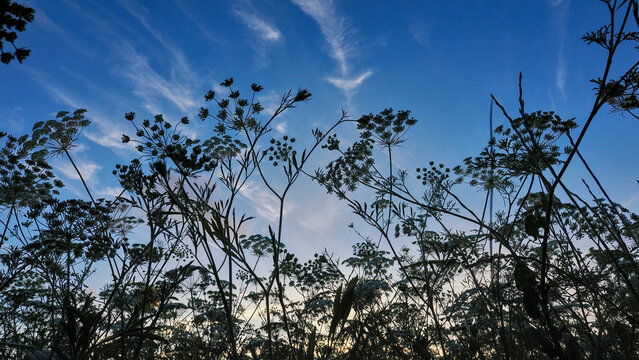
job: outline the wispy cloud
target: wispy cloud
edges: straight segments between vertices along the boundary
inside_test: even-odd
[[[55,23],[45,12],[45,11],[39,8],[35,8],[38,15],[36,19],[35,17],[36,24],[45,28],[49,31],[60,33],[67,33],[64,29]]]
[[[557,110],[554,97],[553,96],[551,91],[549,89],[548,91],[548,95],[551,105],[551,107],[552,111],[557,112]]]
[[[204,24],[201,19],[202,16],[198,17],[191,9],[186,7],[183,1],[172,0],[173,2],[184,14],[188,18],[191,23],[195,25],[200,32],[202,34],[209,40],[214,43],[218,45],[223,45],[224,42],[221,38],[211,31],[209,26]]]
[[[346,40],[349,31],[346,25],[346,19],[338,15],[333,5],[333,0],[292,0],[302,11],[315,20],[320,27],[322,33],[330,48],[330,56],[337,61],[343,76],[349,71],[347,59],[352,50],[352,45]]]
[[[254,62],[257,68],[262,68],[267,67],[270,63],[270,58],[269,54],[272,47],[284,43],[284,37],[281,31],[270,21],[256,10],[249,1],[241,1],[239,5],[232,7],[231,12],[239,21],[251,31],[252,35],[249,43],[254,52],[255,56]]]
[[[336,87],[340,89],[345,92],[350,92],[360,87],[364,81],[373,73],[369,70],[360,75],[355,78],[350,79],[342,78],[328,78],[327,80]]]
[[[170,52],[177,58],[184,58],[184,56],[180,50],[175,46],[167,41],[163,35],[158,31],[158,27],[152,25],[149,20],[148,10],[133,0],[118,0],[117,2],[133,16],[147,31],[151,35]]]
[[[245,183],[240,192],[242,196],[249,200],[250,204],[254,207],[258,214],[270,222],[276,222],[279,218],[279,202],[274,195],[254,182],[249,181]],[[285,211],[285,214],[290,212],[290,208]]]
[[[31,123],[25,119],[24,112],[24,108],[21,106],[13,106],[13,107],[4,109],[0,109],[0,119],[3,119],[3,123],[4,131],[14,132],[24,132],[30,130],[27,128]]]
[[[94,162],[86,161],[77,161],[76,164],[78,169],[85,181],[92,183],[96,181],[96,174],[102,167]],[[76,180],[80,180],[79,174],[71,164],[67,162],[61,162],[56,165],[55,169],[60,172],[68,179]]]
[[[558,60],[557,65],[555,77],[556,77],[556,85],[559,90],[564,97],[565,95],[566,72],[566,64],[565,57],[563,54],[563,49],[561,49]]]
[[[152,112],[161,112],[155,100],[159,96],[172,103],[184,113],[194,109],[198,103],[190,89],[196,88],[197,77],[182,50],[173,44],[162,34],[158,31],[158,27],[152,25],[144,7],[127,0],[119,0],[120,5],[128,11],[147,30],[149,34],[171,54],[170,61],[170,77],[163,76],[150,66],[149,61],[137,51],[135,47],[129,43],[120,41],[118,47],[126,64],[126,68],[121,72],[130,79],[135,87],[134,92],[146,101],[145,107]]]
[[[81,38],[66,28],[59,25],[51,18],[47,14],[42,8],[35,6],[34,7],[38,15],[35,18],[35,25],[41,27],[41,31],[43,31],[46,36],[51,36],[55,38],[57,43],[65,44],[66,53],[76,53],[74,54],[90,57],[97,55],[94,47],[85,45],[81,39]],[[70,3],[68,4],[74,7],[75,3]]]
[[[110,149],[127,149],[133,151],[134,147],[133,143],[126,144],[122,142],[122,136],[126,131],[118,124],[113,124],[120,122],[121,118],[109,120],[96,114],[87,114],[90,120],[92,120],[98,127],[90,127],[84,132],[84,136],[95,143]]]
[[[633,194],[630,198],[621,205],[625,208],[631,208],[632,205],[639,200],[639,192]]]
[[[270,115],[274,113],[281,103],[281,99],[282,99],[281,95],[273,90],[262,91],[258,96],[258,100],[264,108],[265,113]],[[286,116],[286,112],[281,115]]]
[[[426,48],[431,48],[431,35],[429,30],[426,25],[422,22],[414,21],[410,28],[411,33],[413,37],[417,43]]]
[[[279,42],[283,40],[282,32],[276,27],[260,17],[254,12],[250,12],[238,9],[234,9],[233,14],[238,18],[260,39],[267,42]]]
[[[162,113],[180,116],[193,112],[201,102],[194,92],[205,79],[193,69],[186,55],[179,46],[175,46],[171,40],[155,22],[156,18],[137,0],[117,0],[118,4],[130,14],[136,21],[121,21],[123,17],[114,15],[108,7],[91,10],[76,4],[72,7],[82,17],[95,26],[94,30],[103,38],[104,44],[108,46],[106,66],[120,80],[120,84],[129,89],[128,95],[121,95],[117,92],[103,90],[92,81],[68,71],[68,75],[73,76],[86,87],[90,94],[98,94],[93,96],[68,97],[68,92],[61,92],[57,89],[49,89],[60,99],[68,103],[73,101],[77,107],[86,107],[89,111],[88,116],[98,126],[91,126],[85,133],[86,137],[97,144],[111,148],[132,149],[131,144],[122,144],[121,135],[128,130],[122,121],[124,111],[138,110],[142,107],[152,114]],[[100,97],[102,104],[89,100]],[[104,103],[107,99],[110,103],[107,108]],[[118,113],[114,115],[114,109],[118,109]]]
[[[93,102],[87,103],[88,96],[78,97],[89,111],[88,115],[97,125],[88,129],[85,134],[88,139],[100,145],[111,148],[133,149],[132,144],[122,144],[121,134],[130,131],[122,121],[124,111],[145,109],[152,114],[162,113],[168,115],[182,116],[193,112],[200,103],[200,98],[195,93],[202,83],[207,82],[208,76],[203,76],[194,70],[186,55],[179,46],[175,46],[171,40],[155,22],[155,17],[141,4],[135,0],[117,0],[119,4],[137,21],[120,22],[120,17],[114,16],[107,7],[102,14],[78,6],[76,11],[96,26],[96,30],[104,37],[104,42],[109,47],[107,65],[112,74],[118,77],[126,88],[130,89],[127,96],[117,95],[113,91],[107,92],[103,91],[90,80],[78,78],[92,94],[99,93],[99,99],[108,99],[114,106],[106,107],[102,104]],[[63,98],[66,93],[58,93],[57,98]],[[119,113],[113,114],[113,108],[117,108]],[[68,74],[77,77],[72,73]]]
[[[59,86],[55,86],[45,80],[45,75],[35,71],[39,80],[41,86],[51,93],[56,100],[69,107],[71,111],[80,108],[88,108],[86,116],[96,126],[91,126],[84,132],[84,136],[91,141],[111,149],[134,149],[131,145],[122,144],[121,137],[123,131],[121,125],[116,125],[114,121],[104,116],[100,115],[100,111],[85,101],[81,101],[73,94]]]
[[[95,192],[96,195],[103,197],[111,198],[115,198],[122,194],[123,189],[120,187],[104,186],[106,187],[96,189]]]
[[[67,93],[60,88],[46,82],[40,77],[40,84],[47,90],[51,93],[56,100],[74,109],[81,108],[80,102],[71,95]]]
[[[189,82],[181,79],[185,76],[177,72],[172,69],[170,78],[166,78],[162,76],[151,67],[148,60],[136,51],[132,45],[126,46],[127,59],[124,67],[121,71],[131,82],[134,88],[134,93],[145,101],[144,105],[150,112],[155,113],[161,112],[157,103],[158,97],[169,101],[182,111],[187,112],[194,109],[198,103],[191,89],[195,87]]]
[[[557,31],[559,39],[559,46],[557,58],[557,63],[555,71],[555,83],[556,87],[564,98],[566,97],[565,91],[565,87],[567,76],[567,62],[565,54],[566,31],[567,25],[567,20],[570,3],[570,0],[549,0],[549,4],[553,9],[554,14],[556,31]]]
[[[349,28],[347,19],[339,14],[336,10],[332,0],[292,0],[301,10],[315,21],[319,26],[323,36],[329,47],[329,54],[336,62],[340,71],[340,77],[330,77],[326,80],[349,95],[350,95],[361,85],[363,81],[371,75],[372,71],[367,71],[354,79],[349,79],[350,67],[349,60],[353,55],[355,51],[355,47],[353,42],[350,38],[353,31]]]
[[[329,198],[322,196],[312,196],[315,194],[309,194],[304,199],[304,204],[313,204],[313,206],[300,206],[298,207],[294,205],[297,210],[293,221],[297,222],[302,227],[315,233],[320,232],[326,232],[335,229],[336,224],[346,216],[348,212],[348,208],[339,199],[333,198]],[[316,211],[317,207],[323,209],[322,216],[317,216]]]
[[[281,122],[275,125],[275,130],[281,134],[285,134],[287,129],[287,122],[283,121],[285,122]]]

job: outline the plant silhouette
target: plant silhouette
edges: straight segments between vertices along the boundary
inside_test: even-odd
[[[263,87],[254,83],[244,87],[229,78],[219,84],[223,92],[208,91],[196,116],[207,132],[193,132],[194,122],[187,116],[175,121],[160,114],[142,120],[132,111],[123,115],[130,132],[121,139],[137,151],[136,157],[113,168],[122,191],[111,199],[98,198],[78,166],[75,150],[84,129],[92,125],[86,110],[61,111],[51,120],[36,123],[31,133],[18,137],[1,132],[0,162],[0,359],[323,359],[636,359],[639,355],[639,217],[612,199],[579,149],[601,111],[607,109],[636,117],[639,61],[621,69],[615,54],[637,47],[638,1],[602,1],[611,22],[583,37],[586,44],[600,46],[607,56],[601,74],[596,77],[592,108],[584,116],[566,119],[551,111],[526,109],[523,74],[519,78],[516,110],[492,100],[508,123],[495,129],[494,135],[480,152],[453,166],[423,159],[410,170],[398,168],[394,160],[419,122],[408,110],[387,109],[353,119],[344,111],[325,129],[311,129],[308,143],[271,130],[282,116],[296,117],[295,109],[313,98],[307,89],[285,91],[276,107],[266,110],[259,100]],[[284,211],[292,190],[304,177],[342,202],[357,218],[344,235],[354,238],[351,256],[339,260],[330,249],[319,249],[310,259],[302,259],[285,246],[295,241],[283,225],[292,214]],[[12,44],[32,19],[34,10],[6,0],[3,4],[2,42],[15,46],[13,52],[2,52],[2,62],[21,61],[30,53]],[[241,195],[258,185],[268,192],[275,217],[258,219],[244,211]],[[84,188],[81,196],[62,196],[63,182],[54,175],[52,159],[69,163]],[[584,185],[570,183],[564,174],[579,165]],[[486,195],[480,205],[463,197],[468,188]],[[493,220],[487,215],[490,191],[500,203]],[[331,159],[312,172],[312,158],[321,152]]]

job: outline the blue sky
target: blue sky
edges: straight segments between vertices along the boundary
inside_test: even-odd
[[[269,109],[287,89],[308,88],[313,94],[312,100],[284,116],[276,125],[278,130],[303,139],[315,127],[324,127],[338,118],[343,107],[354,117],[386,108],[409,109],[419,121],[395,161],[408,170],[432,160],[452,165],[478,152],[488,139],[489,94],[493,93],[515,115],[518,73],[523,72],[527,110],[553,110],[566,119],[573,117],[582,125],[593,101],[591,79],[602,74],[605,53],[599,48],[587,47],[579,38],[607,21],[604,7],[597,1],[544,0],[528,1],[328,1],[324,0],[260,1],[55,1],[33,0],[26,3],[36,9],[35,20],[17,40],[33,52],[24,64],[0,65],[0,121],[2,130],[17,134],[29,132],[34,122],[52,118],[57,111],[86,108],[92,123],[74,154],[97,196],[110,196],[119,190],[111,172],[116,162],[125,163],[137,154],[119,141],[122,133],[134,133],[122,115],[133,110],[142,118],[161,113],[173,121],[185,115],[195,118],[206,91],[231,75],[242,90],[254,81],[265,87],[261,100]],[[639,121],[603,110],[584,141],[582,151],[614,198],[637,212],[639,207],[637,140]],[[324,195],[322,190],[304,181],[293,195],[288,212],[297,214],[286,223],[292,238],[315,239],[313,251],[340,244],[347,251],[355,240],[345,227],[350,221],[346,205]],[[268,194],[256,183],[244,193],[248,212],[270,219],[273,215]],[[59,159],[57,170],[71,194],[83,194],[71,167]],[[619,53],[619,69],[637,58],[635,52]],[[566,177],[577,182],[583,170],[577,166]],[[289,246],[299,251],[307,247],[304,242],[289,241]],[[321,209],[321,216],[307,204],[311,202]],[[495,112],[496,125],[505,120]],[[330,155],[319,154],[319,163]]]

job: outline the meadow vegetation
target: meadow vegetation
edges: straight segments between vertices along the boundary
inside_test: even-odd
[[[302,148],[293,136],[280,136],[271,131],[274,120],[312,98],[307,90],[288,91],[271,114],[258,101],[262,86],[237,87],[231,77],[219,85],[227,89],[225,96],[209,90],[197,119],[169,120],[160,115],[141,120],[132,112],[124,115],[132,131],[121,139],[135,147],[140,155],[126,164],[112,164],[123,192],[111,199],[96,198],[74,162],[73,149],[89,121],[84,110],[60,111],[55,119],[36,123],[31,134],[16,137],[1,132],[0,176],[0,359],[551,359],[639,359],[639,217],[611,198],[579,150],[599,112],[613,110],[636,118],[639,63],[622,64],[615,61],[619,52],[637,52],[639,17],[637,0],[602,2],[611,22],[583,36],[587,45],[600,47],[607,57],[595,79],[591,110],[568,120],[550,111],[531,111],[525,107],[525,82],[520,74],[517,110],[505,108],[496,97],[493,103],[509,124],[498,127],[482,151],[453,167],[424,159],[412,169],[398,169],[392,159],[418,122],[409,111],[388,109],[352,120],[346,112],[337,115],[334,124],[312,131],[313,142]],[[287,236],[283,229],[284,209],[295,184],[306,176],[353,211],[358,220],[342,235],[354,244],[351,257],[339,260],[329,250],[318,248],[314,258],[301,259],[286,248]],[[248,183],[264,186],[276,199],[279,218],[262,233],[250,233],[254,214],[244,214],[238,206],[239,196]],[[55,176],[50,162],[55,156],[71,163],[84,186],[84,197],[60,196],[62,181]],[[209,132],[196,138],[185,136],[192,121],[208,123]],[[584,168],[583,183],[568,183],[563,174],[575,165]],[[486,196],[481,204],[466,201],[459,193],[470,186]],[[335,155],[318,169],[310,168],[312,156],[321,151]],[[360,134],[355,141],[346,141],[341,134],[350,126]],[[105,282],[96,287],[91,281],[98,270]],[[23,60],[18,49],[11,56]],[[464,230],[450,225],[464,222]]]

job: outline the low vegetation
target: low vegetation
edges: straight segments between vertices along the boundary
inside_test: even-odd
[[[494,104],[509,123],[497,128],[484,150],[455,167],[424,160],[412,170],[398,169],[392,159],[418,121],[407,111],[388,109],[352,120],[344,111],[329,128],[312,130],[313,140],[305,149],[291,136],[271,136],[274,119],[311,99],[308,90],[286,92],[275,112],[267,114],[258,100],[262,87],[253,83],[249,89],[237,89],[231,77],[219,85],[228,89],[226,97],[209,91],[198,117],[209,126],[211,137],[185,137],[191,119],[172,122],[160,115],[140,121],[133,112],[124,115],[132,130],[122,141],[136,147],[140,155],[126,164],[113,165],[123,192],[113,199],[96,199],[73,160],[73,149],[84,127],[91,126],[83,110],[60,112],[54,120],[36,123],[31,134],[16,137],[2,133],[3,147],[0,153],[0,336],[0,359],[511,359],[635,359],[639,357],[639,217],[612,200],[578,149],[598,114],[607,109],[637,117],[638,63],[618,64],[615,60],[619,51],[636,51],[639,35],[627,29],[639,26],[638,1],[603,1],[611,22],[583,37],[587,44],[600,47],[608,54],[601,75],[595,78],[593,108],[580,120],[564,119],[552,112],[525,109],[523,77],[519,79],[519,109],[507,109],[494,97]],[[343,233],[354,243],[351,257],[339,261],[329,249],[319,249],[312,259],[300,259],[285,247],[284,208],[297,181],[306,176],[350,208],[359,220]],[[243,214],[237,202],[243,187],[258,183],[273,194],[280,217],[261,233],[251,233],[252,214]],[[76,169],[87,196],[73,199],[58,193],[63,185],[49,165],[53,157],[63,157]],[[565,170],[578,165],[585,169],[583,185],[566,183]],[[333,160],[317,169],[308,168],[313,155],[321,151],[334,154]],[[481,204],[466,202],[459,190],[470,187],[487,196]],[[340,135],[349,127],[355,127],[360,137],[348,144]]]

